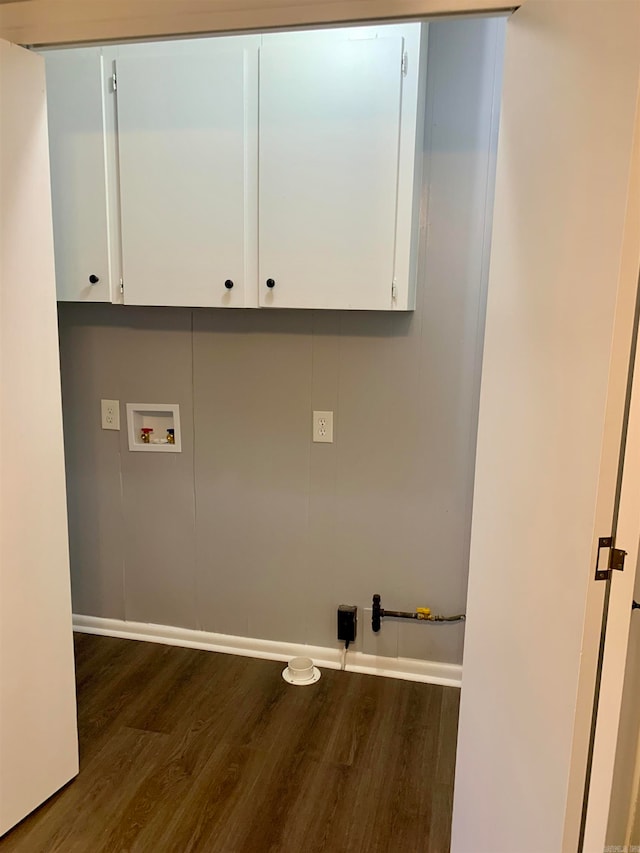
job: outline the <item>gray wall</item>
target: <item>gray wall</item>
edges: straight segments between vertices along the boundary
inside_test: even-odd
[[[425,604],[440,612],[464,611],[497,118],[497,92],[504,22],[479,19],[436,22],[430,29],[425,158],[425,234],[416,312],[406,314],[349,312],[129,308],[107,305],[61,304],[59,310],[74,609],[75,613],[196,628],[222,633],[335,646],[335,610],[340,602],[369,607],[372,593],[380,592],[385,606],[404,610]],[[129,453],[125,428],[119,433],[100,430],[100,397],[129,402],[178,402],[182,413],[182,454]],[[362,612],[357,647],[364,651],[460,663],[464,627],[387,622],[375,638]],[[335,411],[335,443],[326,446],[311,443],[311,410]]]

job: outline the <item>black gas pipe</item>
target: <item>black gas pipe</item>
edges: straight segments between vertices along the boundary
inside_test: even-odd
[[[385,617],[391,617],[407,619],[413,619],[421,621],[440,622],[446,622],[451,623],[465,621],[466,617],[464,613],[453,616],[444,616],[431,613],[430,608],[418,608],[414,611],[400,611],[385,609],[381,608],[381,600],[380,595],[374,593],[372,608],[372,628],[375,633],[379,632],[381,627],[381,619]]]

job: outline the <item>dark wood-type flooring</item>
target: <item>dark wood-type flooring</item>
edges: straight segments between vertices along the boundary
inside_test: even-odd
[[[0,841],[0,853],[188,853],[314,853],[321,850],[330,853],[444,853],[449,847],[458,704],[457,689],[328,670],[314,686],[291,687],[281,679],[281,663],[140,642],[78,634],[76,650],[81,768],[79,776]]]

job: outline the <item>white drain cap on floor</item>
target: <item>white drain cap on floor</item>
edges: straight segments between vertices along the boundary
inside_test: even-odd
[[[282,675],[283,679],[289,684],[297,686],[302,686],[312,684],[318,681],[321,676],[320,670],[313,665],[312,659],[305,657],[297,657],[290,660],[288,666],[283,670]]]

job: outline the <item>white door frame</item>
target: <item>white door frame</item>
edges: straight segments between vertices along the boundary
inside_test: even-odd
[[[584,824],[584,851],[601,850],[605,846],[611,798],[628,649],[633,596],[639,555],[640,531],[640,432],[640,349],[635,340],[636,352],[629,371],[628,400],[628,421],[625,428],[623,457],[618,479],[619,503],[617,511],[617,543],[628,552],[623,573],[613,573],[604,619],[602,675],[596,712],[592,761]],[[625,340],[629,318],[636,312],[636,325],[640,308],[640,188],[640,94],[637,107],[629,193],[622,255],[620,301],[616,314],[616,338],[621,346]],[[624,374],[621,369],[616,376],[610,374],[610,385],[623,382]],[[625,839],[614,839],[609,843],[616,846],[627,844]],[[635,279],[638,283],[635,292],[625,284]]]
[[[263,31],[268,29],[415,19],[441,15],[509,12],[522,4],[516,0],[338,0],[235,0],[232,4],[225,0],[164,0],[155,4],[147,0],[84,0],[28,0],[28,2],[0,4],[0,37],[20,44],[36,46],[129,39],[152,38],[227,32]]]
[[[640,252],[640,230],[627,235],[633,137],[640,71],[637,49],[640,5],[612,0],[530,0],[508,20],[491,264],[480,409],[452,848],[457,853],[528,853],[577,851],[604,590],[593,578],[598,538],[611,533],[638,269],[624,259]]]

